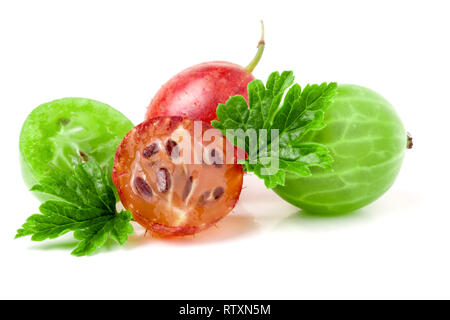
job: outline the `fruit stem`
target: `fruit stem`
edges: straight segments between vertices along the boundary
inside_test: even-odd
[[[257,48],[258,48],[257,52],[255,56],[252,60],[246,67],[245,69],[250,73],[252,72],[257,65],[261,58],[264,51],[265,46],[264,33],[264,24],[262,20],[261,21],[261,38],[258,44]]]
[[[413,147],[413,140],[412,136],[408,131],[407,134],[407,149],[412,149]]]

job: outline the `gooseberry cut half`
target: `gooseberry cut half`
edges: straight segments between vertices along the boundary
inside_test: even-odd
[[[177,117],[157,117],[146,121],[132,129],[123,140],[117,150],[113,170],[113,179],[123,206],[132,213],[135,220],[154,234],[166,236],[178,236],[194,234],[216,223],[232,210],[237,202],[242,188],[243,176],[242,166],[236,163],[237,150],[218,130],[213,128],[209,123]],[[205,137],[212,133],[210,138]]]
[[[30,187],[49,175],[50,171],[57,170],[71,171],[78,164],[91,158],[95,159],[102,168],[112,167],[115,151],[120,142],[133,125],[123,114],[110,106],[101,102],[84,98],[64,98],[42,104],[34,109],[26,119],[22,127],[19,144],[21,162],[24,179],[28,187]]]

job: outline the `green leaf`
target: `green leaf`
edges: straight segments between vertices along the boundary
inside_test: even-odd
[[[300,143],[307,132],[324,128],[324,114],[336,93],[337,83],[323,83],[319,85],[308,85],[303,89],[297,84],[293,84],[294,76],[292,71],[285,71],[281,73],[275,72],[270,75],[265,86],[261,80],[254,80],[248,84],[249,103],[247,105],[243,97],[239,96],[232,97],[224,104],[220,104],[217,109],[218,121],[212,121],[212,125],[226,135],[234,145],[245,149],[248,157],[243,163],[245,171],[252,172],[265,181],[267,187],[272,188],[278,185],[284,185],[286,173],[292,173],[297,175],[306,176],[311,174],[310,167],[317,166],[330,170],[332,159],[327,148],[323,145]],[[250,135],[251,129],[256,136],[256,144],[249,143],[245,137]],[[238,134],[240,129],[244,136]]]
[[[89,227],[82,229],[74,231],[74,238],[81,241],[78,245],[71,253],[76,256],[81,256],[88,255],[92,253],[98,248],[102,246],[106,241],[109,233],[112,227],[112,221],[115,217],[109,215],[107,221],[103,221],[99,223],[92,223]]]
[[[42,192],[54,196],[57,200],[50,200],[43,203],[39,209],[41,214],[35,214],[29,217],[23,225],[17,232],[16,238],[31,236],[32,241],[41,241],[55,238],[74,230],[74,237],[81,241],[73,253],[77,256],[88,255],[104,244],[109,236],[121,245],[126,242],[133,229],[130,223],[132,216],[128,211],[116,212],[116,199],[110,177],[110,171],[101,169],[95,161],[91,160],[77,165],[71,174],[64,171],[55,171],[48,177],[32,188],[32,190]]]
[[[132,220],[132,215],[130,212],[126,211],[122,211],[120,214],[116,215],[113,224],[110,234],[111,238],[113,239],[121,245],[125,244],[128,240],[128,235],[133,234],[133,228],[129,222]]]
[[[77,240],[81,240],[77,247],[71,253],[76,256],[84,256],[92,253],[106,242],[108,235],[122,246],[128,239],[128,235],[133,233],[133,228],[129,223],[132,217],[130,212],[127,211],[123,211],[115,216],[107,216],[108,219],[104,221],[93,221],[88,227],[75,231],[74,236]]]
[[[80,206],[100,208],[110,211],[115,209],[115,199],[114,192],[109,181],[99,166],[95,161],[92,160],[76,166],[71,174],[61,170],[54,170],[51,175],[40,181],[40,183],[32,187],[30,191],[37,191],[51,195],[64,201],[70,203]]]

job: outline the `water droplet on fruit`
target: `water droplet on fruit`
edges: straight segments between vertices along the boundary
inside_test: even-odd
[[[156,143],[152,143],[145,148],[143,152],[143,156],[148,159],[149,158],[151,157],[159,151],[159,145]]]
[[[174,141],[170,139],[166,142],[166,150],[169,156],[173,159],[177,159],[179,156],[179,149],[178,144]]]
[[[217,187],[213,192],[213,196],[216,200],[220,198],[224,193],[224,188],[222,187]]]
[[[143,194],[142,195],[151,197],[152,195],[152,191],[150,187],[144,179],[140,177],[137,177],[134,182],[135,186],[139,193]]]
[[[170,180],[170,176],[169,172],[166,168],[162,168],[158,170],[157,175],[157,182],[158,190],[163,193],[167,192],[169,190],[171,181]]]

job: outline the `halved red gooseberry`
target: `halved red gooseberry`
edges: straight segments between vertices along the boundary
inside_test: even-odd
[[[174,236],[194,234],[213,225],[229,213],[237,202],[242,188],[243,178],[242,166],[237,163],[237,149],[217,130],[208,123],[179,117],[159,117],[145,121],[131,130],[122,141],[116,153],[113,171],[113,181],[118,191],[123,206],[132,213],[135,220],[147,229],[156,234]]]

